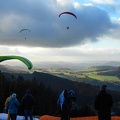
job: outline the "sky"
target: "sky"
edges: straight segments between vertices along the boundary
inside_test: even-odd
[[[52,61],[73,62],[80,63],[78,62],[103,61],[119,61],[120,59],[120,15],[120,0],[0,0],[0,56],[7,55],[19,55],[28,58],[33,64],[38,63],[44,61]],[[67,14],[63,14],[59,17],[62,12],[71,12],[78,17],[76,19],[73,15]],[[0,63],[3,64],[7,64],[7,61]],[[28,29],[21,32],[19,32],[23,29]],[[69,29],[66,28],[69,27]],[[16,63],[19,64],[19,62]]]

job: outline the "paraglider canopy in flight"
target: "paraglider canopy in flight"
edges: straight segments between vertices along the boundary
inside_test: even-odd
[[[59,14],[59,17],[64,14],[66,14],[71,15],[77,19],[77,17],[74,13],[70,12],[63,12]],[[68,31],[69,27],[69,25],[67,28]]]
[[[18,56],[10,55],[8,56],[0,56],[0,62],[2,62],[6,60],[17,59],[24,63],[28,68],[28,69],[32,69],[33,65],[32,65],[31,61],[24,57]]]
[[[31,33],[31,30],[27,29],[22,29],[22,31],[21,29],[19,33],[21,33],[25,31],[27,31]],[[26,40],[26,37],[25,38]]]
[[[59,18],[62,14],[68,14],[74,16],[77,20],[77,17],[74,13],[70,12],[61,12],[63,13],[59,14]]]
[[[21,29],[19,33],[21,33],[23,31],[27,31],[32,32],[28,29],[22,29],[22,31]]]

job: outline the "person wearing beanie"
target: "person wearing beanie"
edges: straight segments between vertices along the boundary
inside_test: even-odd
[[[102,85],[104,86],[101,86],[100,91],[96,97],[96,98],[94,102],[94,108],[97,110],[98,114],[98,120],[111,120],[111,108],[113,104],[113,100],[111,95],[106,92],[107,85],[106,87],[106,85]]]
[[[33,120],[33,107],[35,103],[35,99],[33,95],[31,93],[29,89],[28,90],[27,88],[26,93],[23,97],[21,101],[21,105],[22,105],[24,110],[24,114],[25,120],[28,120],[28,115],[30,118],[30,120]]]
[[[100,90],[103,91],[101,90],[106,90],[107,86],[106,85],[102,85]]]
[[[5,100],[5,108],[4,109],[6,113],[8,111],[8,113],[7,120],[10,120],[10,115],[9,110],[6,109],[8,109],[8,102],[12,96],[13,92],[10,92],[10,96]]]
[[[18,101],[16,97],[16,93],[13,93],[9,101],[8,102],[8,108],[10,115],[11,120],[16,120],[17,119],[17,115],[18,107],[20,106],[20,102]]]

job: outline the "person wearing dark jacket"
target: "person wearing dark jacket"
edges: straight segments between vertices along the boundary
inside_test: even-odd
[[[112,96],[106,92],[106,87],[108,86],[104,85],[101,87],[101,89],[99,93],[96,97],[94,104],[94,108],[97,110],[98,114],[98,120],[111,120],[111,108],[113,104]]]
[[[57,104],[59,105],[60,115],[61,113],[61,119],[59,120],[70,120],[69,111],[69,107],[68,94],[67,90],[63,90],[59,97],[58,102],[57,100]]]
[[[33,120],[33,107],[35,103],[35,99],[34,96],[32,96],[29,89],[25,91],[27,92],[26,93],[23,97],[21,103],[24,109],[24,112],[25,120],[28,120],[28,115],[30,118],[30,120]]]

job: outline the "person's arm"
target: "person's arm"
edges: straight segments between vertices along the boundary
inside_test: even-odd
[[[16,99],[14,102],[14,103],[16,107],[20,106],[20,102]]]

